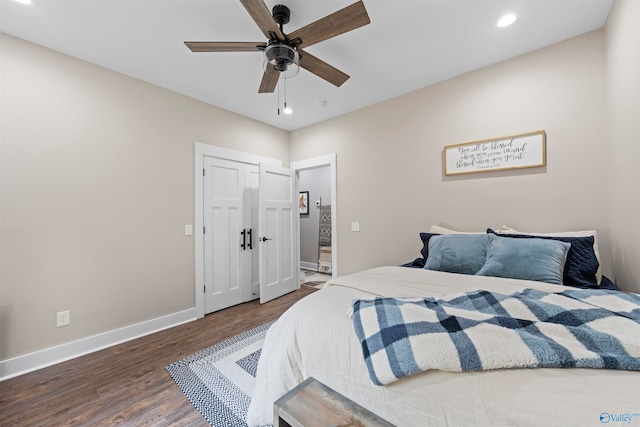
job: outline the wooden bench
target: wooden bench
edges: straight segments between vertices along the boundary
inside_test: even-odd
[[[315,379],[310,377],[280,398],[274,404],[274,427],[316,427],[339,426],[368,426],[393,427],[393,425],[348,399]]]

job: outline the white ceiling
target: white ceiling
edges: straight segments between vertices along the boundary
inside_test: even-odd
[[[278,94],[257,94],[264,64],[261,53],[191,53],[182,41],[267,41],[238,0],[32,0],[32,5],[24,5],[12,0],[0,0],[0,30],[4,32],[272,125],[287,130],[293,130],[337,116],[575,36],[604,26],[613,0],[363,0],[372,23],[310,47],[307,51],[351,76],[339,89],[303,69],[286,83],[287,104],[295,110],[291,116],[277,114]],[[291,21],[283,28],[286,34],[351,4],[356,0],[265,0],[269,9],[280,2],[291,8]],[[497,28],[496,21],[508,11],[518,16],[516,23],[506,28]],[[318,106],[319,99],[327,102],[325,107]],[[282,80],[280,103],[284,96]]]

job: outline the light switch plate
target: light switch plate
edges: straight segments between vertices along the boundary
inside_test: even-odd
[[[351,225],[351,231],[354,232],[359,232],[360,230],[360,226],[359,222],[352,222]]]
[[[189,236],[193,235],[193,226],[191,225],[185,225],[185,236]]]

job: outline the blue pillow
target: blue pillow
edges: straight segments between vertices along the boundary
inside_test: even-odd
[[[443,271],[454,273],[467,274],[474,275],[484,264],[486,259],[487,247],[491,235],[487,234],[452,234],[448,235],[434,235],[430,237],[428,247],[428,255],[424,269]]]
[[[596,273],[599,267],[599,263],[597,258],[593,249],[594,240],[594,236],[578,237],[550,236],[539,236],[516,234],[504,234],[499,237],[512,238],[534,238],[554,240],[570,243],[571,247],[569,250],[563,273],[563,285],[592,288],[598,288]],[[487,229],[487,233],[497,234],[491,229]]]
[[[514,239],[506,237],[502,237],[489,233],[490,239],[487,250],[486,263],[475,275],[500,277],[518,279],[538,281],[563,285],[563,273],[568,252],[572,244],[555,240],[534,238],[528,239]]]

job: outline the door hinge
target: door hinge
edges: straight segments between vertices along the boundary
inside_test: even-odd
[[[205,170],[203,167],[203,176],[205,176]]]
[[[203,234],[206,234],[206,229],[207,228],[203,227]]]
[[[207,285],[203,286],[203,292],[206,293],[206,286]]]

